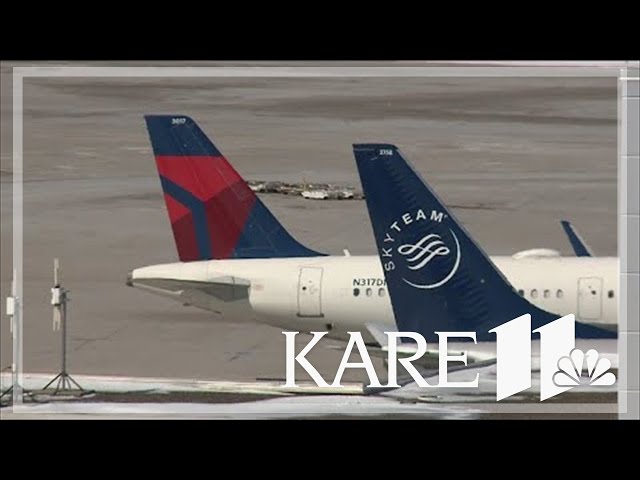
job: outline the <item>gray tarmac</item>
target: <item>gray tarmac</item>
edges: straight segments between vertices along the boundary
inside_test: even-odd
[[[396,143],[490,254],[511,254],[528,248],[545,247],[572,254],[558,221],[569,218],[598,255],[617,255],[617,92],[614,78],[243,78],[159,79],[38,78],[24,80],[24,249],[25,323],[24,370],[55,373],[59,370],[59,334],[53,332],[49,301],[54,256],[61,259],[63,284],[71,290],[70,319],[70,369],[72,373],[238,380],[284,377],[284,337],[278,328],[225,320],[125,286],[126,273],[137,266],[174,261],[177,256],[142,115],[149,113],[177,113],[192,116],[245,178],[254,179],[358,184],[351,143],[382,142]],[[375,244],[363,201],[315,201],[266,194],[261,198],[297,239],[314,249],[330,253],[375,254]],[[1,250],[0,291],[3,298],[9,294],[11,273],[12,205],[11,66],[3,63],[1,71]],[[338,352],[318,347],[309,358],[327,378],[332,378],[341,358]],[[11,369],[11,345],[8,318],[3,315],[0,326],[0,369]],[[357,373],[350,373],[344,380],[363,378]]]

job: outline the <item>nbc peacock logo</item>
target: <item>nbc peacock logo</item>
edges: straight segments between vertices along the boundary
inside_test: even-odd
[[[582,385],[595,386],[612,386],[616,381],[616,376],[610,371],[611,363],[609,359],[600,357],[599,353],[592,348],[585,353],[580,349],[574,348],[568,355],[559,358],[557,364],[558,370],[553,376],[553,383],[558,387],[565,387],[570,388]]]

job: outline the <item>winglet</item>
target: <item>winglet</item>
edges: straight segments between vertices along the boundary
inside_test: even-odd
[[[573,226],[568,220],[562,220],[561,222],[562,226],[577,257],[593,257],[593,251],[587,245],[577,231]]]

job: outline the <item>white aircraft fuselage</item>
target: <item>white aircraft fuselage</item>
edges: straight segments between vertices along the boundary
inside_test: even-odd
[[[284,329],[302,332],[329,331],[328,338],[347,340],[349,331],[360,331],[366,341],[374,341],[365,324],[371,323],[395,329],[394,317],[379,256],[321,256],[300,258],[214,260],[164,264],[138,268],[130,273],[128,284],[213,312],[230,321],[256,321]],[[522,257],[492,256],[492,261],[521,295],[537,306],[560,316],[575,314],[580,321],[613,329],[617,327],[618,257]]]

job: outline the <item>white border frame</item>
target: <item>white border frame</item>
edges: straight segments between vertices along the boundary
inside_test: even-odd
[[[621,188],[625,179],[621,177],[621,168],[627,153],[627,147],[634,137],[636,146],[639,131],[628,131],[629,120],[627,115],[626,98],[621,92],[626,90],[626,81],[637,81],[638,62],[627,62],[626,67],[620,68],[619,62],[602,63],[594,62],[584,64],[573,62],[551,67],[552,62],[542,62],[538,65],[522,62],[518,66],[495,63],[491,66],[461,62],[454,66],[431,66],[425,61],[416,65],[404,66],[280,66],[260,65],[256,66],[182,67],[147,67],[29,66],[13,67],[13,267],[16,271],[16,296],[18,300],[16,309],[22,325],[23,302],[23,94],[24,79],[38,77],[251,77],[277,78],[290,77],[306,78],[329,77],[618,77],[618,199],[618,241],[620,258],[627,261],[627,256],[622,254],[634,240],[638,245],[638,239],[623,237],[622,226],[626,212],[620,212]],[[612,413],[612,405],[617,405],[620,418],[638,418],[638,404],[629,404],[628,395],[634,395],[637,403],[638,390],[618,389],[618,404],[590,404],[587,412],[584,404],[575,404],[576,413]],[[627,365],[627,353],[630,346],[638,351],[638,346],[629,344],[627,335],[619,336],[620,367],[618,383],[627,387],[627,378],[631,375],[638,376],[640,365]],[[535,410],[526,410],[526,405],[502,404],[499,413],[569,413],[566,407],[574,404],[562,404],[562,410],[554,408],[558,404],[536,404]],[[629,298],[623,298],[619,288],[619,325],[628,325],[626,316]],[[22,356],[22,345],[20,341],[16,371],[19,385],[23,385]],[[17,403],[12,408],[15,413],[29,413]],[[620,264],[620,272],[629,272],[627,265]],[[484,404],[470,402],[463,404],[471,407]],[[637,190],[639,180],[635,178],[635,186]],[[463,405],[451,402],[451,406]]]

